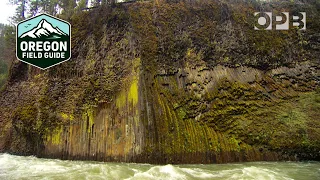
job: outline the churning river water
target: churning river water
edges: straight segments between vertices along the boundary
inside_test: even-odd
[[[273,180],[287,180],[291,179],[304,180],[315,180],[320,179],[320,162],[257,162],[241,163],[219,164],[201,165],[203,164],[187,165],[154,165],[146,164],[124,163],[110,163],[79,161],[70,161],[51,159],[42,159],[30,156],[28,157],[17,156],[6,154],[0,154],[0,180],[35,180],[39,179],[48,180],[88,180],[113,179],[117,180],[126,179],[138,180],[151,179],[161,179],[166,180],[175,179],[179,180],[188,179],[233,179],[238,180],[242,179]]]

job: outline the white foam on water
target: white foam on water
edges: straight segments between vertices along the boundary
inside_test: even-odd
[[[128,179],[128,180],[141,179],[147,179],[164,180],[179,179],[183,180],[188,179],[185,173],[179,168],[169,164],[170,165],[160,166],[156,166],[152,167],[148,170],[144,172],[141,172],[135,173],[133,177],[129,178]]]
[[[219,173],[210,171],[204,170],[197,168],[181,168],[181,170],[188,174],[189,174],[190,177],[201,179],[207,179],[221,177],[221,175]]]
[[[5,154],[0,154],[0,180],[51,180],[106,180],[120,180],[124,179],[133,180],[192,180],[203,179],[216,180],[214,179],[223,180],[227,179],[234,180],[278,180],[307,179],[320,179],[320,162],[258,162],[248,163],[204,165],[169,165],[157,166],[148,164],[128,163],[105,163],[78,161],[67,161],[51,159],[40,159],[32,156],[26,157],[16,156]]]
[[[268,169],[252,166],[250,167],[246,167],[242,169],[242,173],[240,174],[233,174],[230,179],[236,179],[240,180],[249,179],[256,180],[254,179],[263,180],[293,180],[284,174],[280,172],[278,172]]]
[[[199,177],[195,176],[196,178],[209,179],[233,179],[234,175],[235,177],[239,177],[242,173],[242,169],[238,168],[233,168],[231,169],[216,169],[209,171],[206,172],[206,175],[202,176]],[[193,177],[195,174],[196,173],[193,173]]]

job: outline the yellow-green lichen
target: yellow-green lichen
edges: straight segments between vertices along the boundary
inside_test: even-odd
[[[62,112],[60,114],[63,120],[74,120],[74,116],[71,114],[69,114]]]
[[[53,143],[51,144],[56,145],[60,144],[61,140],[61,138],[63,130],[63,126],[60,126],[56,128],[52,131],[51,136],[50,134],[47,138],[47,141]]]
[[[92,129],[92,125],[94,124],[94,108],[89,106],[85,106],[84,111],[82,115],[83,120],[87,121],[86,126],[87,132],[90,133]]]
[[[129,101],[130,102],[134,105],[136,105],[138,101],[138,80],[136,79],[134,79],[130,87],[128,95]]]
[[[130,77],[125,81],[124,82],[123,88],[118,94],[115,101],[116,101],[116,104],[117,108],[121,108],[127,105],[131,105],[134,106],[138,103],[139,93],[139,74],[140,58],[137,58],[133,60],[133,67],[131,77]]]

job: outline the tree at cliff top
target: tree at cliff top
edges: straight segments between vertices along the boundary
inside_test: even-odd
[[[27,4],[28,3],[27,0],[10,0],[11,3],[15,5],[17,5],[15,17],[14,15],[13,20],[15,22],[18,22],[25,19],[26,18]]]
[[[41,12],[45,12],[52,15],[56,15],[59,11],[59,4],[60,0],[31,0],[29,4],[29,9],[28,13],[30,17],[34,16],[39,13]]]
[[[5,55],[10,54],[10,52],[8,53],[8,44],[7,44],[5,39],[5,35],[8,31],[8,29],[9,27],[5,25],[0,23],[0,90],[3,85],[4,85],[7,78],[8,71],[9,61],[5,61],[7,60],[7,56]]]
[[[16,12],[16,13],[12,19],[14,23],[16,23],[29,17],[32,17],[40,13],[47,13],[55,16],[59,15],[63,18],[68,19],[73,15],[73,13],[84,8],[88,6],[88,0],[9,0],[9,2],[15,5],[17,5]]]

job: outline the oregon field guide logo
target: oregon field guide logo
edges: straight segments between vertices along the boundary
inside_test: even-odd
[[[52,16],[45,14],[41,14],[39,15],[21,22],[17,26],[16,41],[17,45],[16,50],[16,54],[18,59],[24,62],[40,68],[45,69],[61,63],[70,59],[71,57],[71,26],[68,22]]]

